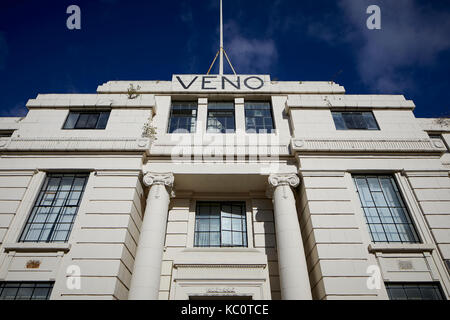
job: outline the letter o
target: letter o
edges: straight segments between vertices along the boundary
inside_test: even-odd
[[[264,82],[261,78],[254,76],[250,77],[249,77],[244,80],[244,85],[248,88],[253,90],[257,90],[263,87],[264,86]],[[251,87],[248,83],[248,81],[251,79],[255,79],[260,81],[260,85],[257,87]]]

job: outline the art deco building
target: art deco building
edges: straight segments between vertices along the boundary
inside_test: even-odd
[[[450,128],[442,120],[416,118],[413,113],[414,103],[400,95],[347,95],[343,87],[332,82],[272,81],[268,75],[174,75],[171,81],[112,81],[99,86],[96,94],[41,94],[27,102],[28,114],[22,118],[0,118],[0,299],[200,299],[204,298],[279,299],[448,299],[450,292],[449,262],[450,256]]]

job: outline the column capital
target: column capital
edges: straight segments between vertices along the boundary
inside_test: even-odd
[[[148,187],[154,185],[158,184],[168,186],[166,187],[172,188],[173,186],[174,181],[174,177],[172,173],[156,173],[148,172],[144,175],[143,179],[144,185]]]
[[[143,182],[145,186],[150,187],[153,185],[162,185],[166,187],[171,197],[175,197],[175,194],[173,190],[174,178],[174,177],[173,173],[158,173],[148,172],[144,175],[143,180]]]
[[[299,177],[295,174],[270,174],[269,178],[268,179],[269,185],[272,187],[276,187],[282,185],[288,185],[292,187],[296,187],[299,185],[300,181]]]
[[[291,174],[270,174],[269,178],[268,179],[269,185],[266,191],[266,194],[268,198],[272,198],[272,196],[273,192],[276,187],[286,185],[292,187],[296,187],[300,184],[300,180],[297,174]]]

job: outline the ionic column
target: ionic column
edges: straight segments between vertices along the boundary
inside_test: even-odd
[[[146,203],[146,207],[137,248],[129,295],[129,300],[157,300],[159,293],[161,268],[169,203],[172,193],[174,178],[173,173],[167,173],[163,174],[157,173],[147,173],[143,179],[144,184],[150,188]]]
[[[270,192],[272,195],[274,208],[275,226],[278,257],[279,271],[281,290],[281,296],[283,300],[311,300],[312,298],[306,261],[297,213],[295,197],[291,188],[298,186],[300,181],[297,175],[293,174],[271,174],[269,177]]]

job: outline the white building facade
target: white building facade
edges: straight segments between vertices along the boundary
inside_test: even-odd
[[[112,81],[99,86],[96,94],[41,94],[27,102],[28,114],[23,118],[0,118],[0,299],[275,299],[448,299],[450,295],[450,152],[450,127],[443,121],[416,118],[413,113],[414,103],[399,95],[349,95],[342,86],[332,82],[271,81],[269,75],[174,75],[171,81]]]

